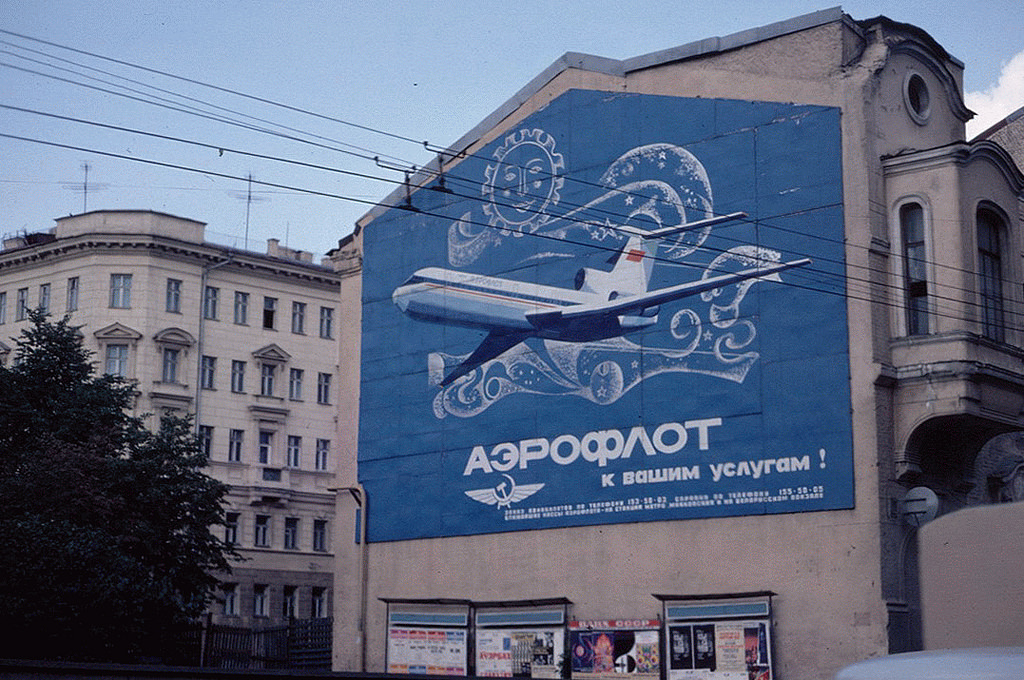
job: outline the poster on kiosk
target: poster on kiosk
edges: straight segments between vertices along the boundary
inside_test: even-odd
[[[765,592],[716,599],[705,596],[666,599],[664,605],[665,616],[666,680],[773,680],[771,625],[771,593]]]
[[[536,600],[529,603],[481,603],[476,611],[475,646],[476,676],[495,677],[541,678],[551,680],[563,677],[565,650],[565,627],[567,607],[572,603],[562,597],[549,600]]]
[[[660,645],[659,638],[660,620],[643,620],[627,621],[621,620],[570,622],[571,675],[574,680],[659,680],[661,676]],[[624,675],[632,676],[627,679]]]

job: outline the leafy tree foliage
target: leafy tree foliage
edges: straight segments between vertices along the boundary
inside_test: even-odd
[[[213,573],[228,571],[234,552],[209,530],[225,520],[222,502],[227,487],[202,472],[207,462],[186,418],[163,417],[155,433],[129,412],[136,395],[132,384],[113,376],[95,376],[89,353],[82,345],[78,329],[63,321],[49,322],[42,313],[32,313],[32,323],[18,339],[14,366],[0,368],[0,599],[0,657],[83,660],[127,661],[146,656],[162,657],[175,631],[202,614],[218,582]]]

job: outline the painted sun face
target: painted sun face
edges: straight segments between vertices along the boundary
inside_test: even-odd
[[[560,174],[564,164],[561,154],[554,152],[554,138],[539,130],[522,130],[508,136],[504,145],[495,152],[496,164],[489,166],[486,171],[487,182],[483,191],[490,200],[483,210],[490,216],[491,223],[517,228],[520,232],[545,223],[551,217],[546,211],[559,201],[558,191],[564,181]]]
[[[536,205],[546,203],[549,198],[553,179],[550,158],[542,147],[530,143],[517,146],[508,152],[498,167],[498,184],[496,193],[502,197],[508,205],[501,208],[510,206],[520,213],[526,213]]]

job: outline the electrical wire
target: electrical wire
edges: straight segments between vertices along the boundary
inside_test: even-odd
[[[271,104],[302,113],[353,126],[362,129],[394,137],[405,141],[414,142],[412,138],[407,137],[403,135],[397,135],[374,128],[368,126],[364,126],[328,116],[324,116],[307,110],[298,108],[245,94],[234,90],[230,90],[226,88],[222,88],[198,81],[151,69],[119,60],[101,56],[49,42],[43,41],[0,29],[0,32],[9,34],[26,39],[33,40],[43,43],[102,59],[151,72],[189,82],[205,86],[217,90]],[[340,171],[334,168],[328,168],[324,166],[318,166],[314,164],[303,163],[277,157],[273,157],[263,154],[256,154],[249,152],[242,152],[234,150],[234,152],[255,157],[283,162],[289,162],[308,167],[339,172],[365,178],[375,179],[381,181],[389,181],[383,178],[375,176],[371,176],[364,173],[358,173],[347,171]],[[144,86],[171,94],[175,96],[181,97],[226,111],[236,115],[241,115],[248,118],[257,120],[269,124],[299,132],[303,134],[308,134],[294,128],[288,128],[272,122],[250,116],[246,114],[234,111],[200,100],[157,88],[144,83]],[[218,116],[212,116],[199,110],[180,109],[173,105],[172,110],[175,110],[193,115],[200,115],[221,122],[237,125],[260,132],[272,134],[279,134],[272,131],[243,124]],[[444,176],[450,181],[462,182],[469,185],[473,188],[482,187],[483,183],[473,180],[469,180],[456,176],[449,172]],[[210,148],[224,148],[212,145],[166,136],[162,136],[163,138],[174,141],[196,144]],[[798,233],[781,227],[777,227],[769,223],[763,218],[756,223],[760,226],[771,229],[775,228],[792,233]],[[21,69],[47,77],[55,78],[73,84],[86,87],[90,86],[50,75],[40,73],[26,69]],[[52,55],[44,55],[51,58],[74,64],[80,67],[98,71],[107,74],[106,72],[63,59]],[[848,284],[854,281],[871,286],[879,286],[877,281],[853,279],[847,277]],[[600,186],[607,191],[610,188],[594,183],[587,183],[564,174],[558,176],[563,179],[568,179],[572,181],[579,181],[585,184],[592,184],[595,186]],[[61,117],[67,120],[74,120],[81,123],[92,124],[119,129],[117,126],[109,126],[80,119],[72,119],[69,117]],[[341,196],[335,196],[349,200],[358,200],[359,202],[376,205],[376,202]],[[101,80],[101,82],[132,91],[130,88],[114,84]],[[814,238],[825,238],[814,234],[801,234],[802,236]],[[285,135],[281,135],[288,139],[292,139],[296,141],[308,142],[308,140],[303,140]],[[134,132],[138,134],[152,134],[132,130],[125,128],[119,128],[125,131]],[[890,287],[897,291],[901,291],[901,288],[887,284],[881,284],[884,287]],[[962,304],[962,300],[955,298],[949,298],[950,302]],[[620,219],[626,216],[608,212],[609,215]],[[868,268],[869,273],[877,273],[885,275],[889,275],[888,271],[878,272],[873,272]],[[83,74],[71,72],[78,77],[93,78]],[[310,193],[300,188],[291,188],[291,190],[301,192]],[[121,78],[138,84],[138,81],[132,81],[121,76],[114,75],[113,77]],[[346,152],[345,150],[335,148],[325,147],[335,151]],[[17,110],[28,111],[17,107],[4,107]],[[477,200],[483,200],[478,197],[466,196],[462,196],[465,198],[474,198]],[[833,260],[832,262],[836,264],[843,264],[843,261]],[[47,114],[35,111],[41,115],[52,115],[55,117],[60,117],[52,114]],[[940,263],[931,263],[935,266],[947,266]],[[352,154],[365,159],[368,157],[358,154]],[[153,104],[154,102],[147,100],[139,100],[148,103]],[[13,68],[20,68],[9,64],[3,64]],[[121,93],[109,92],[121,96],[126,96]],[[330,140],[342,144],[348,144],[344,142],[337,142],[337,140]],[[35,53],[39,54],[41,53],[35,50],[29,50]],[[59,68],[49,64],[45,64],[53,68]],[[139,160],[129,157],[127,157],[128,160]],[[964,292],[972,292],[965,289],[960,289]],[[472,154],[460,154],[464,156],[468,155],[472,156]],[[23,58],[27,58],[20,55],[14,55]],[[110,92],[99,87],[102,91]],[[21,49],[30,49],[26,48],[18,46]],[[208,172],[205,174],[218,174]],[[166,102],[171,100],[162,99]],[[824,239],[829,240],[837,241],[834,239]],[[438,160],[443,161],[443,157]],[[311,192],[315,194],[321,192]],[[136,99],[134,96],[129,98]],[[577,206],[581,208],[586,206]],[[866,247],[864,246],[855,246],[858,247]],[[12,43],[4,43],[9,45]],[[153,135],[158,137],[161,135]]]
[[[208,88],[224,93],[230,94],[269,105],[362,130],[394,138],[398,140],[420,144],[421,142],[405,136],[377,129],[369,126],[322,114],[272,100],[170,73],[102,55],[3,29],[0,29],[0,33],[80,54],[102,60]]]
[[[15,36],[72,51],[108,61],[154,73],[184,81],[205,86],[220,91],[229,93],[235,95],[253,99],[267,103],[278,105],[291,110],[342,123],[381,134],[387,134],[401,140],[412,142],[416,140],[406,136],[389,133],[379,129],[357,124],[327,116],[323,116],[310,111],[266,100],[233,90],[212,85],[201,81],[197,81],[154,69],[150,69],[146,67],[126,61],[114,59],[100,55],[42,40],[0,29],[0,33],[7,33]],[[226,111],[264,122],[273,125],[278,125],[278,124],[237,112],[200,100],[175,93],[153,86],[144,83],[143,86],[172,94],[178,96]],[[450,181],[460,182],[472,189],[480,188],[484,184],[476,180],[471,180],[454,175],[450,172],[444,176]],[[59,57],[21,46],[16,47],[38,54],[42,54],[51,58],[74,64],[80,67],[98,71],[110,75],[108,72],[83,65]],[[558,176],[560,179],[579,182],[583,184],[598,187],[608,192],[609,187],[592,182],[588,182],[574,178],[566,174],[562,174]],[[759,224],[770,229],[778,229],[781,231],[787,231],[785,228],[772,225],[768,220],[773,219],[770,217],[759,219]],[[618,214],[598,208],[590,208],[596,212],[606,214],[613,219],[620,220],[624,218],[624,215]],[[477,156],[474,154],[466,154],[464,151],[457,154],[460,158],[464,156],[482,158],[482,156]],[[830,239],[816,235],[800,234],[803,236],[809,236],[812,238],[821,238],[825,240],[839,241],[834,239]],[[242,125],[264,133],[276,134],[270,131],[260,128],[254,128]],[[929,262],[930,265],[938,267],[950,267],[937,262]],[[121,78],[125,80],[139,84],[139,81],[128,79],[122,76],[114,75],[113,77]],[[349,173],[354,176],[358,176],[370,179],[369,175],[358,173]],[[238,124],[218,117],[213,119],[232,124]],[[566,207],[582,208],[587,207],[582,205],[569,205]],[[280,127],[303,133],[295,128],[289,128],[285,125]],[[352,154],[365,159],[369,159],[369,157],[356,154]],[[289,136],[284,137],[298,141],[306,141],[293,138]],[[444,158],[439,158],[439,168]],[[381,181],[388,181],[383,178],[375,177]],[[3,40],[4,44],[13,45],[13,44]],[[331,150],[342,151],[341,149],[331,148]],[[428,146],[428,142],[423,142],[423,146]],[[629,192],[623,192],[622,193],[627,196]],[[48,77],[52,77],[45,74],[39,74]],[[866,248],[866,246],[855,246],[857,247]],[[365,151],[370,152],[368,149],[361,149]],[[835,261],[835,263],[842,264],[841,262]],[[343,141],[337,143],[346,144]],[[288,160],[278,159],[284,162]],[[260,156],[264,158],[269,158],[266,156]],[[881,273],[886,274],[889,272],[882,272]],[[84,74],[75,74],[79,76]],[[182,109],[173,109],[180,111]],[[138,134],[146,134],[141,132]],[[416,166],[412,166],[414,170]],[[970,292],[965,290],[962,292]],[[467,196],[465,198],[472,198]]]
[[[346,152],[366,160],[372,160],[376,156],[386,155],[360,146],[316,134],[212,103],[204,100],[110,72],[3,40],[0,40],[0,44],[6,45],[114,78],[204,106],[237,116],[314,138],[348,147],[362,153]],[[44,61],[34,59],[3,50],[0,54],[6,54],[18,58],[112,86],[121,88],[134,93],[154,98],[153,105],[158,101],[175,103],[171,100],[146,93],[146,92],[77,72],[71,69],[55,66]],[[274,134],[273,131],[256,128],[269,134]],[[36,72],[43,77],[53,77],[48,74]],[[233,122],[226,118],[216,118],[224,122]],[[393,160],[407,162],[394,156]],[[188,112],[182,109],[172,108],[177,111]],[[343,152],[345,150],[326,147]],[[204,113],[202,109],[192,109]],[[119,93],[103,90],[112,94]]]
[[[68,149],[164,167],[242,181],[248,178],[239,176],[205,170],[159,161],[42,140],[23,137],[4,133],[0,137],[3,137]],[[360,199],[349,196],[270,182],[253,180],[256,184],[307,194],[340,199],[370,205],[376,205],[376,201]],[[807,285],[789,284],[795,287],[823,292],[833,292],[824,290],[820,287],[828,284],[829,280],[821,276],[831,277],[836,275],[823,271],[817,271],[818,279],[809,279],[803,270],[792,270],[790,277],[801,278],[819,284],[817,288]],[[567,243],[586,246],[616,254],[620,251],[620,247],[610,247],[572,241],[547,234],[524,232],[535,238],[543,238],[563,244]],[[843,274],[832,285],[842,289],[844,281],[848,292],[855,284],[863,284],[869,287],[879,287],[879,282],[868,279],[860,279]],[[932,294],[932,298],[937,303],[948,302],[955,305],[964,306],[964,300],[957,298],[943,298]],[[870,302],[878,300],[870,296],[870,290],[863,293],[864,297],[847,293],[847,298]],[[974,320],[948,314],[937,307],[934,311],[936,316],[968,321]],[[486,222],[470,221],[471,225],[506,231],[503,227]],[[666,262],[675,266],[686,265],[666,258],[655,258],[655,261]],[[893,292],[899,293],[903,289],[883,283],[882,288],[891,288]],[[428,216],[450,218],[445,214],[423,212]],[[900,303],[885,302],[886,306],[903,308]],[[185,140],[189,143],[215,148],[214,146]],[[713,252],[725,253],[725,250],[704,248]],[[834,264],[843,265],[844,261],[832,260]],[[985,309],[981,304],[975,304],[979,309]],[[20,108],[1,105],[5,108]],[[1008,315],[1017,316],[1012,311]],[[833,208],[838,205],[824,207]],[[967,303],[969,309],[972,303]],[[1007,329],[1011,327],[1004,323]],[[888,272],[878,272],[884,274]]]
[[[878,304],[892,308],[902,308],[901,304],[887,300],[881,300],[867,292],[862,294],[851,293],[849,285],[843,287],[842,282],[850,284],[850,278],[844,274],[837,275],[826,272],[818,272],[819,279],[811,282],[822,284],[827,283],[828,279],[819,277],[836,277],[836,290],[805,284],[800,284],[788,279],[784,284],[795,288],[834,295],[840,295],[846,299]],[[149,159],[145,159],[53,142],[0,133],[0,137],[10,138],[117,158],[224,178],[242,180],[246,178],[225,173],[220,173]],[[375,202],[327,192],[270,182],[253,180],[258,185],[368,204],[375,204]],[[576,242],[541,233],[528,233],[532,237],[550,240],[564,245],[568,243],[617,254],[622,247],[611,247],[598,244]],[[959,321],[978,321],[935,309],[934,313],[936,317],[953,319]],[[503,231],[503,229],[489,223],[473,222],[474,225]],[[802,278],[800,269],[791,270],[790,278]],[[681,264],[664,258],[656,257],[655,261],[668,262],[674,265]],[[447,215],[425,212],[427,216],[447,218]],[[854,279],[854,282],[871,285],[872,281],[867,281]],[[963,304],[962,300],[950,299],[950,302]],[[1010,327],[1003,323],[1004,329]]]
[[[0,66],[44,77],[89,89],[174,111],[270,135],[357,157],[364,160],[373,160],[373,157],[360,153],[319,143],[254,125],[232,120],[226,117],[201,111],[192,107],[181,107],[172,103],[163,103],[88,84],[14,65],[0,61]]]
[[[395,184],[399,184],[399,180],[307,162],[243,150],[223,145],[202,142],[160,133],[142,130],[69,116],[4,104],[0,104],[0,109],[10,110],[96,127],[145,136],[189,145],[216,151],[220,154],[229,153],[254,158],[273,161],[302,167]]]

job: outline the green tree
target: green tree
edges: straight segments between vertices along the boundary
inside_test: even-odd
[[[210,531],[223,521],[226,486],[204,474],[206,460],[191,429],[190,419],[165,416],[154,433],[129,411],[136,396],[133,384],[109,375],[96,376],[78,330],[66,319],[50,323],[42,313],[32,313],[32,323],[18,339],[13,367],[0,367],[0,605],[0,657],[13,658],[122,661],[164,655],[177,629],[201,616],[217,585],[216,572],[226,572],[236,554]]]

